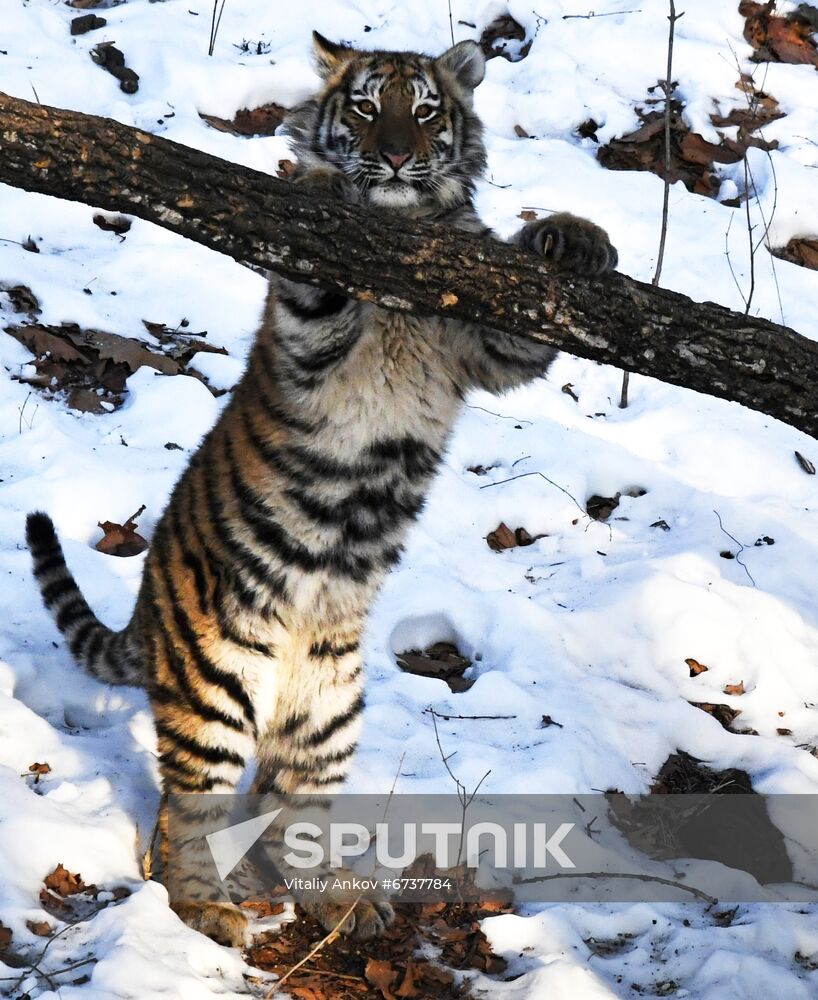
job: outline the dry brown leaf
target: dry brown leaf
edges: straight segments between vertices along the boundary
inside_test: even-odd
[[[45,887],[63,897],[82,892],[86,888],[80,875],[70,873],[60,862],[52,872],[44,878]]]
[[[79,388],[71,391],[66,398],[66,402],[69,407],[81,412],[96,413],[105,413],[110,412],[111,402],[107,408],[103,403],[109,401],[101,396],[98,392],[85,388]]]
[[[292,160],[286,159],[280,159],[278,163],[276,172],[278,177],[283,180],[288,180],[296,172],[296,165]]]
[[[601,521],[606,521],[612,513],[619,505],[620,494],[618,493],[611,497],[606,497],[594,495],[589,498],[586,503],[586,511],[591,518]]]
[[[31,315],[37,315],[41,310],[39,302],[31,289],[23,285],[13,285],[15,286],[5,287],[0,286],[0,290],[8,296],[13,311],[20,313],[28,313]]]
[[[576,133],[580,138],[591,139],[595,142],[599,141],[597,133],[601,126],[594,118],[588,118],[579,125],[576,129]]]
[[[736,717],[741,714],[740,710],[734,709],[727,705],[719,703],[700,703],[690,702],[691,705],[701,710],[714,717],[724,729],[729,730]]]
[[[480,39],[480,45],[487,60],[500,56],[512,62],[520,61],[529,53],[533,39],[526,40],[526,31],[508,12],[500,15],[484,29]],[[515,42],[524,44],[515,46]]]
[[[748,772],[733,768],[722,771],[715,771],[698,759],[683,751],[678,751],[667,758],[650,789],[650,794],[708,794],[728,789],[732,792],[752,793],[752,784]]]
[[[776,731],[778,736],[792,736],[792,730],[788,728],[777,728]]]
[[[56,916],[61,916],[70,910],[70,908],[63,898],[47,889],[43,888],[39,894],[39,900],[44,909]]]
[[[532,536],[525,527],[517,527],[513,532],[502,522],[497,528],[486,536],[487,543],[492,550],[498,552],[512,548],[529,546],[539,539],[547,536],[542,533]]]
[[[795,451],[794,454],[796,459],[803,470],[809,475],[816,475],[816,467],[810,460],[797,451]]]
[[[34,323],[6,328],[8,332],[35,354],[36,375],[20,378],[25,382],[52,393],[61,390],[66,393],[68,405],[86,412],[110,412],[122,403],[127,392],[126,379],[141,367],[150,367],[165,375],[187,374],[199,378],[215,396],[224,391],[210,387],[204,377],[188,365],[197,352],[226,354],[225,349],[202,341],[204,333],[191,333],[168,329],[162,324],[152,324],[148,327],[164,346],[164,350],[152,349],[142,341],[103,331],[81,329],[77,324],[65,323],[57,327]],[[187,321],[183,320],[179,327],[184,327]]]
[[[385,1000],[395,1000],[391,989],[398,975],[390,961],[370,958],[367,962],[364,973],[366,980],[380,990]]]
[[[722,137],[719,143],[708,142],[701,134],[691,132],[684,116],[682,103],[671,97],[671,143],[669,165],[665,153],[665,101],[662,83],[648,90],[652,92],[658,90],[662,96],[648,99],[647,104],[662,104],[661,108],[648,111],[636,109],[642,124],[631,133],[613,139],[599,149],[597,155],[600,162],[609,169],[648,170],[674,183],[680,179],[690,191],[707,196],[716,196],[720,187],[720,181],[713,168],[716,163],[735,163],[741,160],[750,145],[772,150],[777,144],[752,133],[783,115],[773,98],[754,88],[751,78],[741,78],[738,86],[748,94],[748,107],[731,109],[726,115],[715,113],[710,117],[713,124],[726,128],[737,125],[738,131],[735,137]]]
[[[444,292],[440,298],[440,303],[441,307],[446,308],[456,305],[460,299],[454,292]]]
[[[27,920],[26,924],[29,930],[37,936],[48,937],[52,934],[53,929],[49,923],[45,921],[37,921]]]
[[[709,670],[707,666],[701,663],[694,658],[690,657],[685,659],[685,662],[688,666],[690,670],[690,676],[694,677]]]
[[[395,992],[395,997],[408,998],[416,998],[421,996],[415,984],[414,975],[415,977],[415,970],[414,961],[410,955],[407,964],[403,979],[399,987]]]
[[[767,61],[818,66],[818,50],[812,36],[815,31],[815,26],[810,19],[797,12],[792,12],[782,16],[773,15],[776,6],[775,2],[759,3],[743,0],[739,5],[739,13],[745,16],[744,37],[755,50],[753,60],[759,62]]]
[[[289,110],[275,103],[270,103],[253,109],[240,109],[231,120],[200,113],[200,117],[210,126],[220,131],[245,137],[262,136],[272,136],[281,124]]]
[[[93,330],[89,330],[84,333],[83,342],[98,352],[99,356],[116,364],[125,364],[132,373],[144,366],[151,367],[165,375],[174,375],[179,373],[181,365],[178,361],[166,355],[151,351],[139,341],[113,333]]]
[[[69,362],[87,363],[88,358],[67,339],[54,331],[59,328],[47,327],[35,324],[25,326],[5,328],[7,332],[37,356],[41,357],[47,355],[50,359]]]
[[[516,547],[518,544],[514,533],[503,521],[496,528],[486,536],[487,545],[494,551],[498,552]]]
[[[93,14],[88,14],[73,18],[70,25],[70,32],[72,36],[82,35],[107,25],[107,21],[104,17],[99,17]]]
[[[818,237],[802,237],[791,239],[785,246],[770,249],[771,253],[777,257],[806,268],[818,270]]]
[[[93,217],[94,224],[104,231],[121,235],[129,231],[132,225],[131,220],[124,216],[120,215],[107,216],[101,213],[95,213]]]
[[[707,141],[700,134],[689,132],[681,141],[681,152],[683,157],[687,162],[702,166],[708,167],[714,163],[721,163],[730,164],[738,162],[742,159],[742,154],[723,145],[718,145]]]
[[[423,971],[423,977],[425,981],[429,981],[443,987],[450,986],[454,980],[453,974],[435,965],[425,965]]]
[[[39,783],[41,776],[51,772],[51,768],[49,764],[44,762],[42,763],[36,762],[31,764],[28,769],[30,773],[34,774],[34,784]]]
[[[530,134],[519,124],[515,124],[514,129],[515,134],[520,138],[531,138]]]
[[[537,212],[531,209],[523,209],[517,217],[525,221],[535,221],[538,217]]]
[[[452,692],[457,693],[467,690],[474,684],[474,680],[463,676],[466,669],[471,666],[471,661],[459,653],[458,648],[448,642],[438,642],[424,651],[412,650],[396,654],[397,665],[407,673],[444,680]]]
[[[327,1000],[327,995],[319,985],[315,987],[304,985],[297,986],[288,986],[286,991],[300,1000]]]
[[[745,689],[743,680],[734,685],[729,684],[724,687],[723,693],[727,695],[739,696],[745,694]]]
[[[13,935],[12,930],[0,922],[0,952],[4,951],[10,947]]]
[[[97,523],[104,533],[103,538],[94,546],[99,551],[109,555],[125,557],[139,554],[148,547],[148,542],[135,531],[137,526],[136,519],[146,510],[144,504],[135,513],[130,516],[124,524],[107,521]]]

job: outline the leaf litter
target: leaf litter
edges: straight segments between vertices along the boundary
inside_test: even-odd
[[[691,192],[711,197],[717,196],[721,184],[716,164],[734,164],[741,161],[750,146],[769,151],[778,147],[777,141],[768,141],[756,133],[767,124],[784,116],[775,99],[762,91],[756,90],[751,78],[743,73],[736,86],[745,96],[745,103],[724,113],[718,107],[710,116],[711,123],[718,129],[737,128],[735,139],[719,131],[720,143],[713,143],[692,130],[684,119],[684,104],[675,95],[676,81],[671,84],[670,107],[670,156],[666,167],[665,134],[665,107],[664,84],[660,82],[647,90],[651,95],[658,90],[662,96],[649,98],[635,110],[641,124],[632,132],[612,139],[597,151],[597,160],[610,170],[647,170],[663,178],[666,174],[671,184],[681,180]],[[662,105],[648,110],[651,105]]]
[[[340,936],[326,945],[286,981],[281,993],[308,1000],[421,1000],[434,997],[440,1000],[468,1000],[471,996],[468,972],[474,970],[492,976],[502,975],[506,967],[505,960],[494,954],[479,922],[486,917],[511,911],[510,898],[485,894],[480,898],[467,902],[397,903],[395,922],[380,939],[361,943]],[[282,976],[289,972],[326,934],[312,918],[297,910],[297,919],[284,925],[273,937],[258,938],[246,957],[255,967]]]
[[[608,793],[607,798],[614,822],[634,848],[654,859],[687,857],[711,860],[749,872],[762,884],[791,881],[792,867],[782,834],[769,817],[765,798],[755,791],[749,774],[740,768],[729,768],[719,771],[684,751],[679,750],[666,758],[650,789],[650,796],[671,796],[665,807],[654,799],[647,801],[634,800],[620,793]],[[740,801],[725,802],[724,796],[739,797]],[[681,801],[677,796],[692,796]]]
[[[466,691],[475,683],[475,679],[464,677],[465,671],[472,665],[471,660],[461,654],[454,644],[443,641],[434,644],[426,650],[410,650],[396,654],[397,665],[404,671],[411,674],[444,680],[454,694]]]
[[[18,376],[19,380],[40,390],[49,398],[61,395],[69,407],[84,412],[98,413],[111,412],[121,406],[127,394],[126,380],[142,367],[149,367],[164,375],[189,375],[201,380],[216,397],[223,392],[210,386],[206,378],[191,365],[193,355],[204,352],[226,355],[227,351],[203,340],[205,333],[181,333],[162,324],[143,321],[151,334],[160,342],[161,351],[145,341],[110,332],[81,328],[77,323],[63,323],[58,326],[30,322],[6,327],[6,331],[33,353],[35,374]],[[39,311],[37,300],[30,291],[22,286],[4,290],[20,310]]]
[[[98,522],[98,526],[103,530],[104,535],[95,545],[96,550],[109,555],[124,557],[136,555],[148,548],[148,541],[135,531],[137,526],[136,519],[145,511],[145,506],[143,505],[122,524],[110,521]]]

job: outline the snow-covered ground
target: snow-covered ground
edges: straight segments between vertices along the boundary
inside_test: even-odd
[[[818,482],[795,463],[795,449],[818,463],[816,441],[756,412],[637,376],[631,379],[631,407],[617,409],[620,372],[564,356],[545,379],[503,398],[472,396],[422,518],[372,614],[367,642],[368,706],[351,788],[383,793],[405,753],[398,791],[451,791],[425,707],[466,715],[514,715],[507,721],[450,721],[440,736],[467,786],[492,767],[483,790],[533,792],[644,791],[668,755],[680,748],[716,767],[744,767],[760,792],[818,793],[818,619]],[[144,558],[118,559],[95,552],[99,520],[121,520],[145,503],[140,529],[149,537],[173,482],[221,406],[199,380],[142,370],[129,381],[127,403],[113,414],[82,414],[32,395],[18,376],[32,357],[15,339],[0,333],[0,921],[13,930],[16,951],[43,949],[25,922],[47,919],[38,901],[43,877],[59,863],[108,890],[126,884],[134,894],[62,934],[47,951],[45,971],[94,955],[87,985],[61,987],[61,998],[234,996],[243,992],[244,960],[184,927],[167,908],[163,889],[140,881],[135,839],[149,837],[157,802],[155,739],[144,694],[106,688],[80,674],[39,600],[22,540],[25,512],[42,507],[55,517],[70,563],[92,605],[111,626],[127,622]],[[211,0],[133,0],[103,11],[108,27],[73,40],[68,23],[78,12],[52,0],[3,0],[0,28],[0,92],[117,119],[270,173],[288,150],[283,137],[243,139],[208,128],[198,113],[226,116],[271,100],[288,106],[314,89],[310,29],[365,47],[444,49],[450,42],[449,8],[442,0],[304,0],[297,4],[227,0],[213,58],[207,57]],[[602,143],[637,126],[634,109],[665,71],[667,10],[664,0],[575,2],[512,0],[506,4],[451,0],[455,39],[473,37],[507,9],[535,39],[523,62],[491,61],[475,101],[487,128],[490,170],[477,195],[480,213],[503,236],[515,231],[522,208],[573,210],[606,226],[619,250],[621,271],[649,281],[658,245],[663,183],[650,173],[608,172],[597,165],[593,140],[576,138],[577,125],[594,117]],[[648,994],[726,1000],[772,996],[796,1000],[818,997],[818,906],[746,906],[725,926],[697,905],[545,906],[487,920],[485,930],[519,979],[475,984],[495,997],[594,999]],[[183,317],[230,353],[201,361],[214,385],[235,381],[261,308],[264,280],[234,262],[137,220],[123,240],[92,225],[93,209],[0,186],[0,284],[30,286],[48,323],[67,322],[145,338],[144,318],[176,326]],[[818,232],[818,76],[811,66],[751,65],[736,2],[687,1],[677,31],[674,72],[690,126],[717,142],[708,114],[742,106],[738,65],[776,98],[787,115],[764,130],[781,144],[771,157],[752,149],[754,224],[772,218],[772,243]],[[663,285],[741,309],[750,279],[744,214],[673,186]],[[762,247],[756,257],[753,311],[818,338],[818,274],[771,258]],[[393,653],[449,638],[475,660],[473,688],[455,695],[440,681],[403,674]],[[101,40],[114,40],[141,78],[139,93],[127,97],[87,54]],[[501,521],[546,535],[532,546],[495,554],[483,539]],[[757,736],[731,734],[690,701],[730,703]],[[590,521],[574,503],[631,489],[608,524]],[[602,957],[584,942],[622,936],[622,948]],[[54,996],[43,978],[31,974],[16,992]],[[26,773],[35,760],[52,766],[36,787]],[[709,672],[690,678],[686,657],[708,664]],[[262,55],[241,52],[242,40],[266,43]],[[725,179],[743,185],[742,165],[723,170]],[[31,233],[41,251],[36,256],[18,245]],[[744,696],[721,693],[743,680]],[[539,728],[545,713],[563,727]],[[579,402],[560,390],[571,382]]]

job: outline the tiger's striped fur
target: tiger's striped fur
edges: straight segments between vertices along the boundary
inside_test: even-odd
[[[28,517],[28,538],[42,595],[77,660],[101,682],[146,685],[155,712],[164,792],[232,791],[253,755],[257,763],[255,790],[277,796],[305,792],[319,796],[341,786],[355,750],[364,699],[360,641],[366,615],[384,575],[399,557],[405,533],[420,511],[466,393],[475,386],[499,393],[544,374],[553,357],[552,349],[489,329],[394,312],[273,276],[261,325],[244,374],[217,424],[207,435],[179,481],[153,537],[133,617],[124,631],[114,634],[96,620],[68,570],[50,518],[40,512]],[[472,109],[471,92],[483,77],[483,57],[477,44],[464,41],[436,59],[413,53],[361,52],[315,37],[324,89],[293,112],[289,126],[300,162],[295,183],[336,191],[339,196],[490,236],[471,208],[473,186],[486,161],[479,122]],[[615,265],[616,254],[603,231],[584,220],[562,215],[525,225],[516,242],[567,266],[599,275]],[[179,905],[183,918],[218,939],[236,944],[244,930],[240,912],[216,903]],[[355,916],[358,933],[378,934],[389,919],[388,907],[363,901]],[[317,901],[311,909],[329,925],[336,911]]]

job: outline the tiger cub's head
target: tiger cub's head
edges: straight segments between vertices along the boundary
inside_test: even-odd
[[[484,77],[484,57],[477,42],[461,41],[437,58],[410,52],[361,51],[331,42],[316,32],[313,37],[319,71],[325,82],[322,91],[293,111],[287,125],[303,167],[331,164],[342,170],[368,203],[410,210],[417,206],[448,208],[468,202],[485,162],[482,127],[472,108],[472,92]]]

